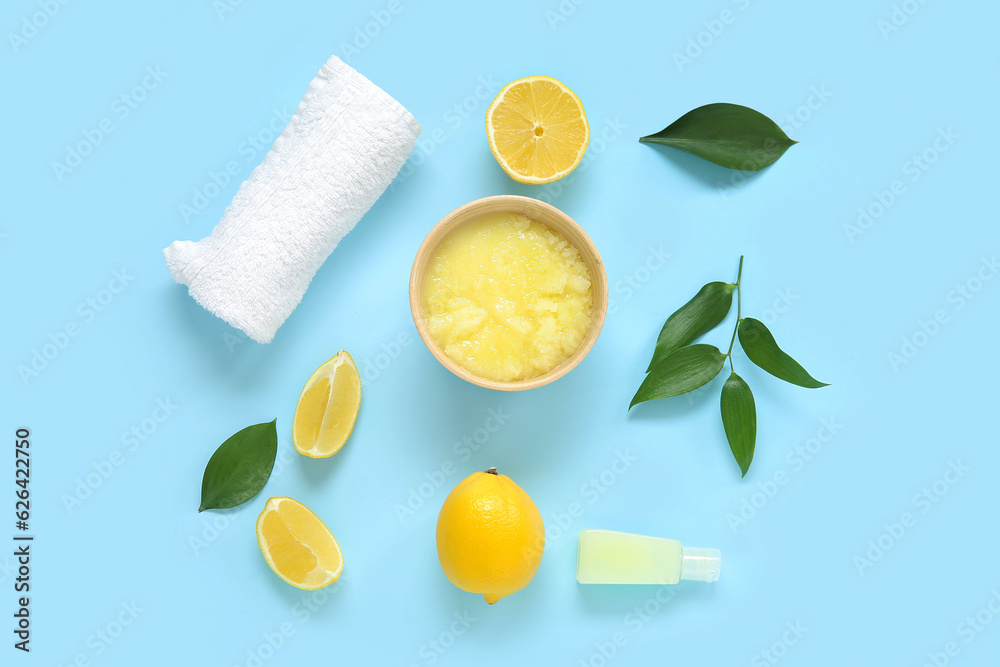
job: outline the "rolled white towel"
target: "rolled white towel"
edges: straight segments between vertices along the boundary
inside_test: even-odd
[[[339,242],[348,233],[388,187],[411,153],[421,128],[407,109],[336,56],[330,58],[309,86],[293,117],[262,161],[242,185],[210,236],[197,242],[176,241],[163,251],[173,279],[189,287],[189,293],[200,305],[260,343],[268,343],[301,300],[314,275]]]

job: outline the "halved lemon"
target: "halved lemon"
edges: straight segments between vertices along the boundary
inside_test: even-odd
[[[281,579],[295,587],[304,590],[317,590],[337,581],[343,570],[343,557],[338,543],[328,528],[312,511],[294,499],[287,497],[272,497],[267,502],[257,521],[256,529],[258,544],[268,565]]]
[[[505,172],[520,183],[540,184],[554,181],[570,173],[581,161],[588,145],[590,132],[583,105],[578,96],[560,81],[548,76],[531,76],[513,81],[502,88],[487,110],[486,117],[486,130],[491,151]]]
[[[294,446],[299,453],[314,458],[325,458],[331,456],[341,449],[351,434],[359,411],[361,396],[361,384],[358,370],[351,356],[342,350],[314,371],[305,385],[299,397],[294,416],[292,437]]]

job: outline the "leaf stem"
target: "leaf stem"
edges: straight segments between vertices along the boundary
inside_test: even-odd
[[[736,324],[732,336],[729,349],[726,355],[730,363],[731,371],[735,373],[732,360],[732,352],[735,342],[739,325],[742,318],[742,292],[741,287],[742,269],[744,257],[742,254],[739,262],[738,275],[735,287],[737,292],[738,304],[738,315]]]

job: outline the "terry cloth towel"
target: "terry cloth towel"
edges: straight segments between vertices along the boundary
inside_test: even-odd
[[[339,242],[348,233],[388,187],[411,153],[421,128],[411,114],[393,98],[335,56],[330,58],[309,86],[293,117],[262,161],[243,184],[210,236],[197,242],[176,241],[163,251],[170,272],[177,282],[189,286],[189,293],[199,304],[260,343],[268,343],[301,300],[314,275]]]

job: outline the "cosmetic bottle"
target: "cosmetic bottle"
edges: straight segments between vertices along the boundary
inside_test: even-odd
[[[680,542],[676,540],[605,530],[582,530],[579,536],[577,570],[577,581],[582,584],[676,584],[681,580],[708,582],[716,582],[719,578],[721,563],[721,552],[717,549],[683,547]]]

